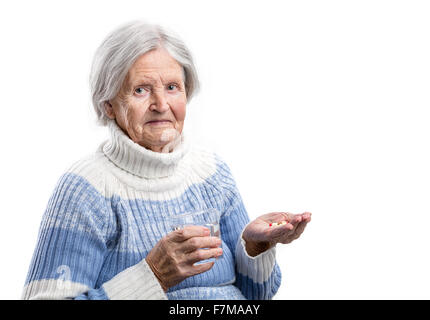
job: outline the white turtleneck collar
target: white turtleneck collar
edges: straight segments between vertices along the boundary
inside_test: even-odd
[[[159,153],[145,148],[136,143],[127,136],[117,124],[114,120],[108,122],[108,127],[110,131],[111,138],[103,147],[103,152],[115,165],[132,174],[144,178],[160,178],[172,176],[180,161],[189,150],[189,142],[183,130],[180,138],[180,142],[171,153]]]

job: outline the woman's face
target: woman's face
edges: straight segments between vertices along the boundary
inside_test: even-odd
[[[115,98],[105,104],[107,116],[111,119],[115,119],[120,128],[135,142],[144,147],[156,152],[166,152],[164,146],[176,139],[182,133],[186,111],[186,95],[183,74],[183,69],[179,63],[171,57],[165,49],[159,48],[148,52],[138,58],[129,70],[121,89]],[[151,121],[164,120],[161,122],[151,122]]]

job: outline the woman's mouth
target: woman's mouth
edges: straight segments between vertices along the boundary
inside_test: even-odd
[[[159,120],[155,121],[150,121],[145,124],[154,125],[165,125],[171,123],[171,121],[167,120]]]

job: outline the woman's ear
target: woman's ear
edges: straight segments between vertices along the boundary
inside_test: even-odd
[[[113,120],[115,119],[115,114],[112,104],[111,105],[110,101],[105,101],[104,104],[105,109],[106,113],[107,117]]]

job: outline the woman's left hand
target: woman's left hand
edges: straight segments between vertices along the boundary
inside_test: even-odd
[[[306,227],[307,223],[311,221],[311,212],[305,212],[301,214],[295,214],[284,212],[273,212],[261,216],[248,224],[241,237],[246,241],[246,250],[250,256],[255,256],[273,247],[278,243],[287,244],[300,237]]]

